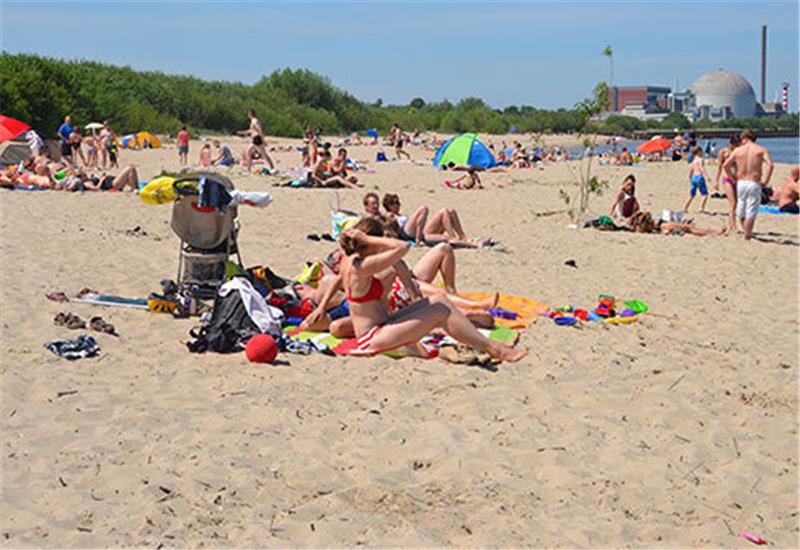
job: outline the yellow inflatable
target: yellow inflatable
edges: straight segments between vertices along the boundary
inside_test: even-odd
[[[153,205],[158,205],[173,202],[177,198],[177,194],[173,187],[175,177],[166,176],[162,176],[152,180],[140,191],[139,196],[142,202]]]

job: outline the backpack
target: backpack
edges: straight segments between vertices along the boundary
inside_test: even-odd
[[[196,353],[202,353],[206,351],[212,351],[220,353],[229,353],[241,351],[245,343],[253,336],[261,332],[250,317],[238,292],[230,292],[223,297],[218,293],[215,299],[211,319],[208,324],[202,327],[199,332],[189,331],[195,340],[187,344],[189,351]]]

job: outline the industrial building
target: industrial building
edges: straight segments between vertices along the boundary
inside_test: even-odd
[[[722,69],[707,72],[699,76],[689,89],[682,91],[660,86],[641,86],[623,87],[613,86],[608,88],[609,106],[607,116],[614,114],[630,116],[643,120],[661,120],[673,111],[683,114],[692,121],[707,119],[716,122],[736,118],[747,118],[759,116],[779,116],[785,113],[788,107],[788,84],[783,84],[782,93],[782,101],[767,102],[765,97],[766,81],[766,27],[762,25],[761,34],[762,41],[761,58],[761,93],[760,102],[756,100],[755,91],[745,77],[733,71]]]

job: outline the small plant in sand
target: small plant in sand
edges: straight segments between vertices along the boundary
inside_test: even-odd
[[[565,163],[572,175],[574,191],[570,192],[564,188],[558,192],[568,207],[568,211],[571,219],[575,224],[588,210],[591,196],[602,194],[602,190],[608,186],[608,182],[600,179],[592,173],[597,135],[588,132],[586,124],[580,136],[584,149],[592,154],[584,154],[577,163]],[[576,104],[576,109],[588,124],[591,118],[607,110],[609,104],[607,83],[601,82],[595,88],[591,97],[584,99]]]

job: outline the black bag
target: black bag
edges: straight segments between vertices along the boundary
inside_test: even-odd
[[[238,291],[230,292],[224,297],[217,294],[210,322],[197,333],[189,332],[196,340],[187,344],[190,351],[196,353],[211,351],[222,353],[240,352],[244,344],[253,336],[260,333],[259,329],[249,316]]]

